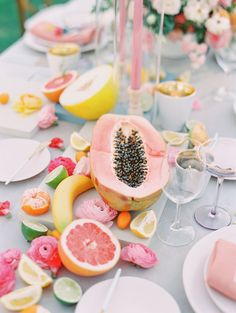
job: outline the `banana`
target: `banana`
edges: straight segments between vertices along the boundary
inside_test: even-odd
[[[55,227],[61,234],[65,227],[73,221],[73,203],[77,196],[86,191],[94,187],[94,186],[90,178],[80,175],[73,175],[68,177],[61,182],[56,189],[54,193],[52,204],[52,214]]]

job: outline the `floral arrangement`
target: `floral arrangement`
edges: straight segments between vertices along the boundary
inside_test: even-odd
[[[232,36],[232,32],[235,28],[236,24],[236,0],[165,0],[164,8],[165,14],[163,33],[171,40],[176,41],[182,38],[182,48],[183,52],[189,55],[193,68],[199,68],[205,61],[208,47],[211,47],[215,50],[229,46]],[[145,10],[144,23],[154,34],[158,34],[159,31],[162,2],[161,0],[144,0]]]

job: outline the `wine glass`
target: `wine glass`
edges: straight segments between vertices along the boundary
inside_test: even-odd
[[[215,153],[219,138],[213,138],[199,148],[199,157],[208,155],[208,158],[205,157],[205,163],[207,171],[214,176],[217,177],[216,195],[213,204],[209,205],[205,205],[200,207],[196,209],[194,216],[197,223],[204,227],[208,229],[216,230],[229,225],[232,219],[230,213],[222,207],[218,205],[220,194],[224,180],[224,179],[236,176],[236,169],[233,169],[233,163],[231,166],[228,162],[229,167],[223,169],[218,162],[219,162],[215,157]],[[230,154],[226,151],[224,155],[225,159],[231,159]]]
[[[206,176],[205,167],[196,150],[186,150],[179,152],[174,162],[169,163],[169,180],[167,184],[163,189],[163,191],[168,198],[176,204],[176,212],[174,221],[171,224],[169,221],[163,222],[158,225],[157,234],[160,240],[169,245],[174,246],[181,246],[189,244],[194,240],[195,234],[194,228],[188,225],[184,219],[181,219],[181,205],[188,203],[198,196],[202,190]],[[167,175],[164,171],[164,166],[162,166],[162,175]]]

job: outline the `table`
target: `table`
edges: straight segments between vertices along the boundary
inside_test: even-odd
[[[136,276],[148,279],[158,284],[163,287],[174,296],[178,303],[182,313],[193,313],[185,294],[182,282],[182,268],[186,255],[194,243],[189,246],[175,248],[163,245],[155,235],[151,244],[151,248],[157,253],[160,263],[154,268],[147,270],[140,269],[129,264],[120,261],[119,265],[123,270],[122,275],[127,276]],[[0,241],[0,252],[8,248],[19,247],[23,252],[28,249],[29,245],[21,235],[19,219],[17,214],[19,210],[20,200],[23,191],[28,188],[37,187],[45,175],[46,171],[29,180],[19,183],[12,183],[6,187],[0,182],[0,200],[10,200],[12,204],[12,208],[13,218],[9,220],[0,217],[0,228],[1,232]],[[22,75],[34,75],[39,81],[49,75],[46,65],[46,61],[45,56],[35,52],[24,46],[21,39],[0,56],[0,68],[7,65],[15,70],[15,77],[22,77]],[[201,120],[206,124],[212,137],[217,131],[221,137],[222,136],[236,137],[236,116],[234,115],[231,102],[224,103],[210,102],[205,99],[203,110],[192,113],[192,118]],[[199,95],[204,99],[209,93],[222,84],[233,89],[235,85],[236,74],[234,73],[226,77],[215,63],[213,57],[209,55],[208,62],[198,71],[194,72],[192,81],[199,91]],[[216,181],[212,178],[203,197],[183,206],[183,210],[182,214],[188,217],[196,232],[195,242],[210,232],[196,224],[193,218],[194,209],[202,204],[210,203],[214,197],[215,187]],[[54,137],[59,136],[65,140],[65,144],[69,144],[69,138],[72,131],[78,131],[81,126],[64,122],[60,122],[58,127],[51,128],[47,130],[39,131],[34,138],[40,141]],[[223,190],[220,200],[220,204],[235,213],[236,209],[235,205],[236,201],[235,182],[228,181],[224,183]],[[74,312],[74,307],[65,307],[52,297],[52,286],[45,290],[41,303],[53,313]],[[113,277],[116,270],[116,268],[101,277],[89,278],[76,277],[64,269],[61,270],[59,276],[67,276],[75,278],[82,287],[85,292],[89,287],[98,282]],[[187,66],[184,60],[173,61],[164,59],[163,64],[164,68],[174,72],[184,70]],[[174,218],[174,204],[168,201],[161,220]],[[52,159],[61,153],[58,151],[52,151]],[[17,277],[17,287],[24,285]],[[8,137],[0,134],[0,140]],[[5,313],[6,311],[1,307],[0,312]],[[172,313],[170,312],[160,312],[163,313]]]

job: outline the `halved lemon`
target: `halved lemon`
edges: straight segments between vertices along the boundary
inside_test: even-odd
[[[167,131],[163,131],[162,134],[163,139],[168,143],[169,143],[174,146],[178,146],[183,144],[187,138],[187,134],[183,133],[180,133],[172,131],[166,130]]]
[[[137,236],[141,238],[151,238],[154,234],[156,230],[157,224],[157,219],[155,214],[153,210],[150,210],[143,212],[136,216],[132,221],[130,225],[130,228],[133,233]]]
[[[41,286],[37,285],[33,286],[29,286],[24,288],[18,289],[2,297],[1,297],[0,301],[6,309],[13,311],[19,311],[27,308],[37,303],[40,299],[42,294],[42,290]]]
[[[89,151],[90,147],[90,143],[83,138],[79,133],[75,132],[74,131],[71,135],[70,139],[70,143],[72,147],[76,150],[81,151]]]
[[[37,285],[42,287],[46,287],[52,283],[52,278],[45,272],[34,262],[27,256],[23,254],[20,261],[18,269],[19,274],[23,281],[30,285]]]

